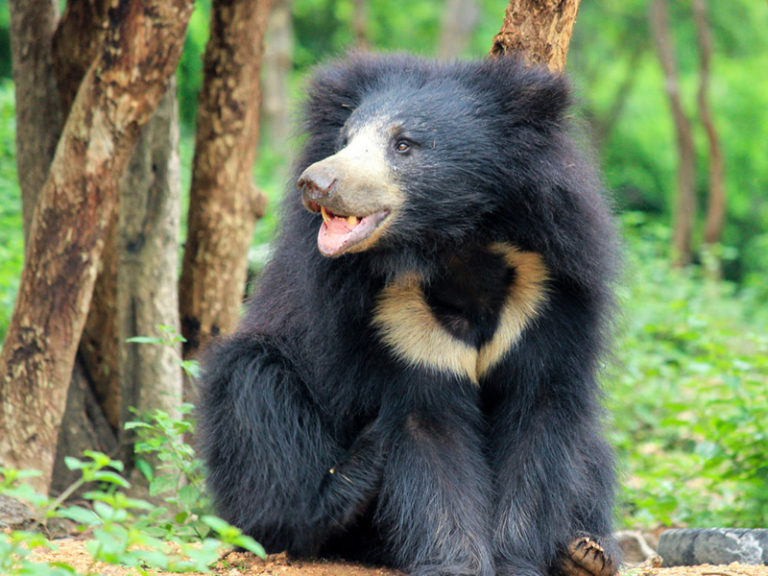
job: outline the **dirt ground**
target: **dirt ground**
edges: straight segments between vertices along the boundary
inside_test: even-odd
[[[264,561],[248,553],[229,553],[213,572],[218,576],[404,576],[401,572],[387,569],[326,561],[311,562],[290,560],[283,554],[270,556]],[[768,576],[768,567],[734,564],[720,566],[706,565],[689,567],[653,568],[639,568],[622,570],[622,576]],[[37,561],[54,561],[65,562],[83,573],[87,573],[90,565],[90,557],[85,549],[82,540],[65,539],[56,542],[58,551],[42,550],[36,551],[34,556]],[[99,574],[105,576],[132,576],[137,573],[129,569],[106,565],[97,565],[90,568],[93,574]],[[171,576],[164,573],[152,573],[158,576]]]

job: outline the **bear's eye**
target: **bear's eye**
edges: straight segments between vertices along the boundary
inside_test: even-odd
[[[394,150],[401,154],[405,154],[409,152],[411,148],[411,142],[405,139],[400,139],[395,142]]]

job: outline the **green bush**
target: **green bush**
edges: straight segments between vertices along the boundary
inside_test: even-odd
[[[646,223],[636,214],[625,218],[628,253],[626,288],[621,292],[621,318],[616,361],[604,379],[610,401],[610,436],[620,455],[624,487],[619,509],[624,525],[685,523],[701,526],[721,525],[754,527],[768,524],[768,394],[768,338],[766,334],[766,309],[755,306],[748,293],[737,293],[732,285],[706,278],[701,269],[673,270],[666,257],[669,230]]]

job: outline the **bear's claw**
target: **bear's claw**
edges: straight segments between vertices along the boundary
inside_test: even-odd
[[[597,541],[587,536],[577,538],[568,545],[568,555],[563,558],[561,568],[562,574],[566,576],[614,576],[618,571],[618,564]]]

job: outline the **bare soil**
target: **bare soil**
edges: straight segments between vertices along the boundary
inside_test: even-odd
[[[284,554],[272,555],[263,561],[249,553],[237,553],[233,552],[226,555],[213,570],[217,576],[403,576],[402,572],[379,567],[365,567],[361,565],[328,561],[303,561],[289,560]],[[37,550],[34,555],[36,560],[48,562],[55,561],[67,563],[83,573],[91,572],[105,576],[133,576],[136,572],[126,568],[99,564],[91,567],[91,560],[82,540],[65,539],[56,541],[57,551],[45,550]],[[704,565],[689,567],[651,568],[639,568],[622,570],[622,576],[768,576],[768,566],[745,565],[736,563],[728,565]],[[157,576],[172,576],[166,573],[153,572]]]

